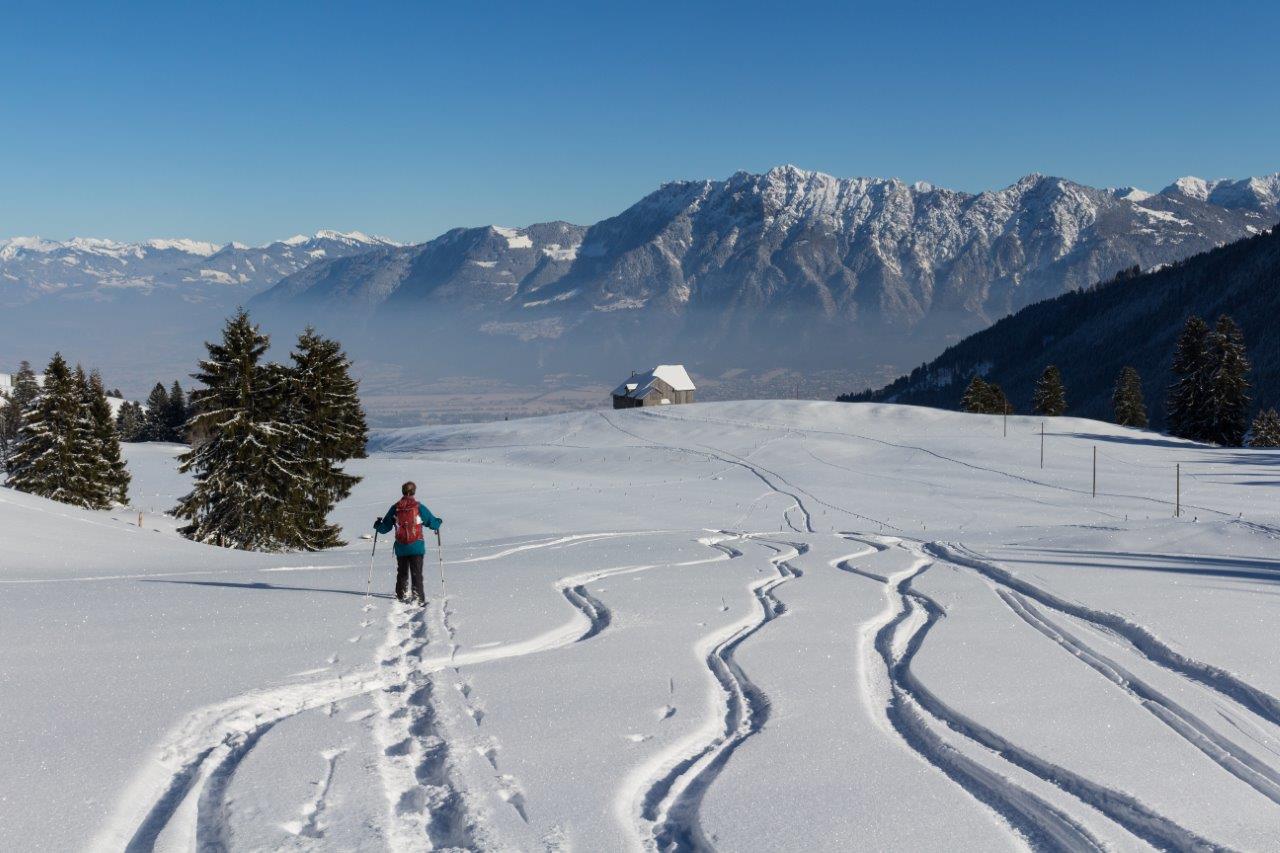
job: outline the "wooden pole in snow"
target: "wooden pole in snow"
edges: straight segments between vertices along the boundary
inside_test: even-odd
[[[1044,427],[1044,423],[1042,420],[1041,429],[1040,458],[1040,468],[1044,469],[1044,438],[1045,434]]]
[[[1175,503],[1175,517],[1180,517],[1180,463],[1176,463],[1176,480]]]
[[[1093,492],[1092,496],[1096,499],[1097,473],[1097,448],[1095,444],[1093,448]]]

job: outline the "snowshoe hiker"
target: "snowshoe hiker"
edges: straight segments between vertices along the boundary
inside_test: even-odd
[[[423,582],[423,566],[425,553],[424,526],[438,532],[443,522],[416,499],[416,484],[411,481],[402,485],[402,499],[392,506],[385,516],[374,521],[374,526],[379,534],[387,534],[395,530],[394,551],[397,563],[396,598],[402,602],[412,602],[425,607],[426,599]]]

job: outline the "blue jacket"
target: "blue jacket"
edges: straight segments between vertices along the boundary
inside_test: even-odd
[[[404,544],[398,542],[393,546],[396,557],[425,555],[425,537],[416,542]],[[434,531],[438,531],[442,524],[442,519],[435,517],[426,506],[419,501],[419,516],[426,527]],[[391,508],[381,521],[375,524],[375,530],[380,534],[384,535],[394,531],[396,507],[393,503]]]

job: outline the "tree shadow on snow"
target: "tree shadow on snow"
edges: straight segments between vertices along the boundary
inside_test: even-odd
[[[1164,437],[1154,437],[1148,438],[1135,436],[1077,432],[1064,432],[1057,435],[1090,441],[1189,450],[1214,450],[1213,446]]]
[[[1280,561],[1261,558],[1244,558],[1205,556],[1191,556],[1125,552],[1095,551],[1076,549],[1038,549],[1041,554],[1064,554],[1075,559],[1038,559],[1016,558],[1007,560],[1008,564],[1048,565],[1063,568],[1074,567],[1141,571],[1280,583]]]
[[[195,580],[149,579],[139,579],[144,583],[156,583],[230,588],[250,590],[290,591],[342,594],[364,597],[366,593],[360,590],[306,587],[279,585],[262,582],[199,581]],[[371,593],[369,597],[383,599],[391,599],[395,596],[384,593]]]

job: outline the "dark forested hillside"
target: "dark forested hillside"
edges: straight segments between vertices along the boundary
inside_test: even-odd
[[[1164,402],[1169,381],[1174,344],[1186,316],[1197,313],[1211,324],[1219,314],[1230,314],[1241,324],[1253,366],[1250,376],[1255,404],[1269,407],[1280,403],[1280,227],[1143,275],[1122,274],[1112,281],[1036,303],[949,348],[940,357],[881,389],[840,397],[847,401],[880,401],[957,408],[968,381],[977,373],[1002,386],[1017,412],[1029,412],[1034,383],[1048,363],[1059,366],[1066,388],[1067,414],[1111,419],[1111,394],[1118,374],[1125,365],[1133,365],[1140,373],[1154,428],[1165,424]]]

